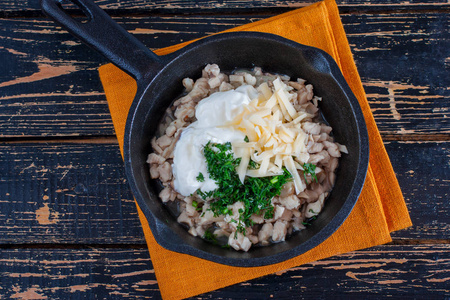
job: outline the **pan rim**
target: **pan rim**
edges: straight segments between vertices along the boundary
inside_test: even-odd
[[[171,54],[160,57],[165,63],[161,70],[152,78],[146,78],[138,82],[138,90],[127,117],[124,139],[124,157],[126,174],[133,194],[140,208],[143,212],[149,224],[157,243],[168,250],[191,255],[218,263],[232,266],[249,267],[263,266],[281,262],[302,254],[314,248],[323,242],[339,228],[351,212],[357,201],[363,187],[368,169],[369,155],[369,142],[367,130],[362,111],[358,101],[345,80],[335,61],[325,52],[317,48],[300,44],[273,34],[254,32],[234,32],[218,34],[201,39]],[[341,208],[323,228],[306,241],[288,250],[268,256],[247,258],[243,253],[243,258],[225,257],[201,250],[185,243],[175,244],[162,237],[161,234],[167,234],[168,227],[161,223],[148,207],[143,195],[137,186],[131,162],[131,152],[132,148],[131,137],[135,115],[139,107],[140,100],[151,86],[154,79],[169,65],[176,62],[176,58],[189,52],[204,44],[216,42],[225,39],[236,39],[238,38],[249,38],[264,39],[282,43],[303,51],[314,51],[323,56],[329,64],[331,74],[348,100],[356,123],[360,144],[359,162],[354,182],[349,194]],[[299,251],[300,246],[303,250]]]

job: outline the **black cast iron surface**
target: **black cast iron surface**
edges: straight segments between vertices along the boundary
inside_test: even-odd
[[[123,167],[107,106],[96,69],[106,61],[41,15],[37,1],[3,1],[0,5],[0,154],[0,249],[1,297],[31,299],[103,298],[112,299],[135,298],[160,298],[158,287]],[[338,2],[345,30],[374,115],[407,203],[414,226],[393,234],[394,241],[389,244],[341,255],[204,294],[197,298],[249,299],[348,298],[406,297],[440,299],[448,297],[449,259],[448,198],[450,170],[449,164],[448,81],[448,3],[444,1],[406,3],[399,1],[362,1]],[[121,1],[119,7],[116,0],[97,2],[122,25],[150,47],[160,48],[261,19],[308,4],[302,1],[198,1]]]

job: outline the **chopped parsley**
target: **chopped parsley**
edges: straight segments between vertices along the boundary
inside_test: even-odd
[[[193,200],[192,202],[192,206],[197,209],[195,210],[199,212],[202,211],[202,208],[197,201]]]
[[[202,182],[204,182],[205,179],[203,174],[200,172],[199,171],[199,175],[196,177],[197,181]]]
[[[249,140],[248,136],[245,136],[244,141],[248,143],[249,141]]]
[[[259,168],[259,164],[252,160],[250,160],[249,163],[248,168],[251,169],[255,169]]]
[[[303,173],[305,180],[305,181],[308,185],[308,183],[306,175],[309,174],[311,175],[312,179],[313,182],[315,180],[317,183],[318,181],[318,180],[315,173],[316,165],[315,165],[311,163],[304,163],[303,165],[303,169],[304,169]]]
[[[244,208],[239,210],[240,216],[237,222],[237,231],[245,235],[246,233],[245,227],[253,225],[253,221],[249,218],[254,214],[259,215],[264,214],[264,219],[269,219],[273,217],[274,208],[271,202],[272,197],[280,194],[282,186],[292,178],[290,174],[285,168],[283,174],[269,177],[246,177],[243,185],[236,171],[241,159],[233,156],[231,143],[220,144],[209,142],[204,147],[203,151],[207,164],[207,170],[211,179],[215,181],[218,187],[215,191],[203,192],[199,188],[196,193],[204,199],[210,198],[210,208],[215,217],[222,215],[231,215],[234,213],[227,207],[237,202],[243,202]],[[250,168],[257,167],[257,163],[254,163],[249,165]]]
[[[206,230],[203,236],[204,239],[209,241],[213,243],[214,244],[218,244],[217,237],[217,235],[208,230]]]
[[[303,222],[301,223],[306,226],[310,226],[312,221],[316,220],[317,218],[318,213],[314,212],[314,210],[310,209],[309,210],[310,213],[315,214],[315,215],[307,219]]]

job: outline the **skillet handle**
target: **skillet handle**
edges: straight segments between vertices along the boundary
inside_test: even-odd
[[[78,38],[89,46],[98,51],[118,67],[132,76],[138,81],[151,76],[161,69],[163,64],[158,56],[151,51],[142,43],[118,24],[98,6],[91,0],[69,0],[76,5],[86,14],[88,21],[83,23],[73,18],[65,12],[61,5],[61,0],[41,0],[41,6],[44,13],[64,28],[70,33]]]

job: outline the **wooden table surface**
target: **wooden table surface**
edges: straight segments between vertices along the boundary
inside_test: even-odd
[[[116,138],[97,70],[106,60],[82,44],[41,14],[38,1],[2,0],[0,4],[0,287],[0,299],[85,299],[161,298],[159,290],[134,203],[127,182]],[[401,187],[414,224],[411,228],[393,233],[391,243],[326,259],[201,295],[197,299],[225,299],[372,298],[381,296],[441,299],[450,297],[450,230],[449,219],[450,151],[449,80],[450,56],[449,17],[450,5],[447,0],[420,0],[408,2],[401,0],[344,0],[338,2],[342,21],[374,115]],[[265,18],[307,5],[314,1],[170,0],[103,0],[97,2],[122,25],[153,50]]]

